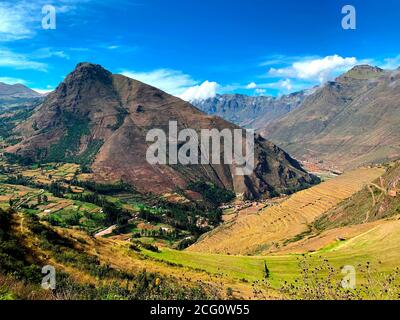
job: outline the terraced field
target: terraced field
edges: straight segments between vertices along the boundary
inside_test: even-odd
[[[343,276],[340,271],[343,266],[348,265],[355,266],[359,272],[359,265],[371,264],[371,272],[375,274],[379,268],[379,273],[389,273],[399,267],[400,251],[400,215],[389,219],[363,225],[354,226],[357,230],[350,234],[348,240],[339,241],[332,237],[329,241],[323,241],[330,233],[341,234],[348,233],[347,227],[334,229],[322,235],[320,239],[311,239],[303,244],[303,250],[295,250],[299,254],[285,254],[279,253],[263,256],[243,256],[180,251],[164,248],[158,253],[145,251],[146,255],[168,263],[175,263],[196,270],[203,270],[207,272],[231,279],[237,279],[251,282],[263,280],[264,275],[264,262],[268,265],[270,273],[269,279],[273,289],[277,289],[286,281],[291,282],[301,277],[299,262],[301,252],[306,253],[311,244],[317,245],[315,252],[310,253],[309,257],[310,265],[320,266],[326,258],[336,270],[335,276],[339,279]],[[365,274],[357,274],[357,281],[363,282]]]
[[[267,253],[277,251],[285,242],[300,239],[302,234],[310,232],[310,225],[313,221],[338,204],[360,190],[368,183],[373,181],[384,173],[384,168],[360,168],[306,190],[296,193],[280,204],[270,207],[259,213],[240,216],[235,220],[224,224],[204,236],[195,244],[188,248],[189,251],[211,253],[217,253],[241,255],[251,255]]]

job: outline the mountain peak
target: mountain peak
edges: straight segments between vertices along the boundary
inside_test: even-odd
[[[381,75],[384,71],[384,70],[376,66],[373,66],[365,64],[363,65],[359,65],[355,66],[350,70],[339,77],[338,76],[337,81],[349,79],[364,80],[368,80],[374,78]]]
[[[0,83],[0,96],[3,98],[7,97],[8,98],[34,98],[41,97],[41,94],[38,93],[22,84],[12,84],[12,85],[1,82]]]
[[[104,82],[110,83],[112,74],[108,70],[104,69],[101,65],[87,62],[78,63],[74,70],[66,77],[66,82],[71,81],[77,81],[82,80],[86,81],[91,80],[98,80]]]

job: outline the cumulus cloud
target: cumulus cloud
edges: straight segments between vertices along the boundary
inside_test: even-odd
[[[257,88],[257,84],[254,82],[249,83],[246,87],[246,89],[252,89]]]
[[[146,72],[124,71],[121,73],[126,76],[156,87],[170,94],[177,96],[184,100],[190,101],[206,99],[215,96],[219,87],[219,85],[215,82],[205,81],[201,84],[192,78],[191,76],[180,71],[169,69],[157,69],[152,71]]]
[[[189,88],[182,94],[178,97],[186,101],[193,101],[204,100],[210,98],[212,98],[216,96],[219,85],[215,82],[204,81],[201,85],[197,85]]]
[[[357,64],[357,59],[354,57],[347,57],[345,58],[338,55],[333,55],[331,56],[327,56],[323,58],[309,59],[294,62],[290,66],[282,68],[271,68],[268,73],[271,77],[282,77],[300,79],[305,80],[318,81],[322,83],[328,80],[339,73],[344,72],[348,70]]]
[[[292,83],[290,79],[284,79],[286,80],[281,80],[279,83],[280,88],[287,90],[287,91],[291,91],[293,88],[293,87]]]
[[[196,85],[198,83],[188,75],[180,71],[169,69],[159,69],[147,72],[123,71],[122,74],[126,76],[156,87],[170,94],[177,96],[181,95],[184,92],[191,87]]]

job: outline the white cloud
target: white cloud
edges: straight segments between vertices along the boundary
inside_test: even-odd
[[[254,82],[249,83],[246,87],[246,89],[252,89],[257,88],[257,84]]]
[[[33,30],[29,26],[32,21],[31,17],[28,13],[28,4],[23,2],[18,3],[2,2],[0,5],[0,41],[9,41],[22,39],[29,38],[34,34]]]
[[[126,76],[156,87],[172,95],[179,96],[191,87],[196,85],[198,83],[191,78],[192,77],[179,71],[168,69],[159,69],[147,72],[123,71],[122,74]]]
[[[219,85],[215,82],[204,81],[201,85],[197,85],[189,88],[184,93],[180,95],[180,98],[184,100],[189,102],[199,100],[204,100],[210,98],[212,98],[216,96]]]
[[[384,59],[384,62],[378,65],[383,69],[390,70],[392,70],[396,69],[400,67],[400,55],[397,55],[399,56]]]
[[[3,83],[12,85],[13,84],[26,84],[26,81],[22,79],[15,78],[9,77],[0,77],[0,82]]]
[[[281,80],[279,84],[281,88],[286,90],[289,91],[293,89],[293,87],[292,83],[290,79],[284,79],[286,80]]]
[[[46,95],[55,90],[54,88],[48,88],[44,89],[38,88],[30,88],[33,90],[43,95]]]
[[[338,55],[334,55],[332,56],[327,56],[323,58],[309,59],[294,62],[291,66],[278,69],[272,68],[268,71],[269,76],[277,77],[281,77],[318,81],[322,83],[328,80],[338,74],[348,70],[357,64],[357,59],[353,57],[344,58]]]
[[[16,69],[29,69],[41,71],[47,71],[47,66],[45,63],[34,61],[29,58],[23,54],[16,53],[10,50],[4,48],[0,48],[0,67],[10,67]]]
[[[60,0],[56,1],[42,0],[37,0],[33,1],[29,0],[2,0],[0,4],[0,41],[13,41],[31,38],[35,36],[37,32],[41,27],[41,19],[43,18],[42,9],[44,5],[52,4],[55,6],[57,14],[63,14],[74,10],[77,8],[77,4],[89,2],[91,0]]]
[[[118,45],[111,45],[106,47],[108,48],[106,49],[113,50],[120,48],[120,46]]]
[[[153,86],[182,99],[187,101],[191,101],[210,98],[215,96],[220,86],[215,82],[205,81],[201,84],[192,78],[191,76],[180,71],[169,69],[157,69],[149,72],[122,71],[121,74]]]
[[[54,50],[51,48],[42,48],[35,51],[31,54],[31,57],[38,59],[44,59],[52,57],[56,57],[60,58],[69,59],[69,55],[64,52],[65,51],[58,50]]]

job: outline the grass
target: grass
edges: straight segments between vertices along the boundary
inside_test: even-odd
[[[267,253],[271,250],[278,250],[286,241],[308,231],[311,224],[325,213],[363,188],[365,184],[371,182],[384,173],[384,169],[376,168],[358,169],[305,190],[296,193],[280,204],[267,208],[258,214],[243,215],[234,221],[222,225],[211,232],[202,236],[201,240],[189,249],[200,252],[237,254],[260,254]]]
[[[256,256],[235,256],[185,251],[178,251],[166,248],[162,248],[160,253],[143,250],[145,255],[162,261],[225,276],[230,278],[241,279],[248,281],[261,281],[264,277],[264,261],[270,271],[270,282],[276,290],[285,281],[292,282],[300,276],[299,259],[303,256],[299,254]],[[353,238],[346,241],[336,241],[315,252],[309,254],[312,265],[316,266],[326,259],[339,270],[346,265],[353,265],[356,269],[360,265],[364,265],[368,262],[377,267],[380,272],[389,273],[399,266],[400,256],[400,220],[396,219],[384,221],[376,227]],[[337,278],[343,277],[339,272]]]

